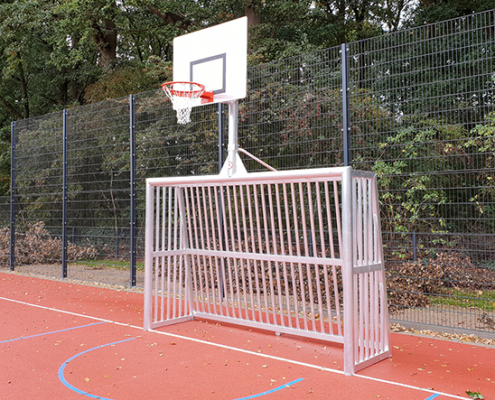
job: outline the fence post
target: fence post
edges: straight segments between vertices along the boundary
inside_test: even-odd
[[[349,116],[350,108],[349,95],[350,90],[349,85],[349,77],[348,54],[348,46],[344,42],[341,46],[340,54],[341,52],[341,62],[342,84],[343,126],[342,130],[343,138],[343,150],[344,166],[351,166],[351,152],[350,129],[350,114]]]
[[[62,187],[63,191],[62,196],[62,277],[67,278],[67,235],[67,204],[67,161],[67,110],[63,110],[63,182]]]
[[[15,121],[11,123],[11,171],[10,194],[10,270],[13,271],[15,270],[15,129],[16,123]]]
[[[135,95],[130,94],[130,99],[130,209],[130,253],[130,286],[132,287],[136,286],[136,222],[137,218],[136,205],[136,154],[135,131],[135,112],[134,105]]]

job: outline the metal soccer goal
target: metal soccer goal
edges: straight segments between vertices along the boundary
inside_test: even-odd
[[[201,318],[340,343],[344,346],[345,373],[349,375],[390,355],[388,315],[376,178],[375,174],[344,167],[334,168],[267,172],[195,177],[153,178],[147,180],[145,264],[145,329],[151,329],[196,318]]]

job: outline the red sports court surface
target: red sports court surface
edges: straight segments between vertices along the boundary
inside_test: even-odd
[[[143,293],[74,284],[68,281],[56,281],[23,276],[11,273],[0,273],[0,399],[150,399],[254,399],[265,400],[318,398],[329,399],[409,399],[420,400],[469,398],[465,391],[481,393],[485,399],[495,399],[495,348],[403,334],[392,334],[393,357],[366,369],[354,377],[343,376],[343,352],[341,346],[256,331],[204,321],[192,321],[149,332],[141,330]]]

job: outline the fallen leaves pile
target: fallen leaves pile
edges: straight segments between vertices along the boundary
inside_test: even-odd
[[[390,328],[392,332],[400,332],[416,334],[421,335],[425,335],[441,339],[453,341],[458,341],[466,343],[473,343],[487,345],[491,346],[495,346],[495,340],[481,337],[473,334],[450,333],[440,332],[436,332],[429,330],[418,330],[411,328],[407,328],[395,323],[390,324]]]
[[[441,293],[447,289],[482,290],[495,290],[495,270],[487,268],[475,267],[469,257],[453,253],[439,253],[434,257],[426,257],[419,261],[405,261],[388,265],[386,269],[387,287],[389,294],[389,308],[391,312],[406,308],[427,306],[430,302],[430,295]]]

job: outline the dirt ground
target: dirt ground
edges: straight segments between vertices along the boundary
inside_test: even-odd
[[[459,333],[464,334],[472,334],[491,339],[495,339],[495,312],[485,313],[480,309],[470,308],[464,308],[442,305],[422,308],[413,308],[401,310],[390,315],[391,322],[404,327],[420,331],[429,330],[451,334]],[[68,268],[68,274],[67,279],[78,281],[79,283],[124,289],[130,289],[130,274],[129,269],[104,268],[85,265],[75,265],[71,264]],[[16,272],[24,274],[61,279],[62,275],[62,266],[56,265],[35,265],[17,266]],[[136,273],[136,286],[133,290],[141,290],[144,286],[144,272],[141,268]]]
[[[83,283],[96,284],[101,284],[118,287],[130,288],[130,272],[128,268],[112,268],[94,267],[86,265],[78,265],[70,264],[67,269],[67,279],[74,279]],[[59,264],[47,264],[43,265],[26,265],[16,266],[15,271],[22,274],[30,274],[53,278],[62,278],[62,266]],[[144,272],[141,268],[136,271],[136,287],[140,288],[144,288]]]

